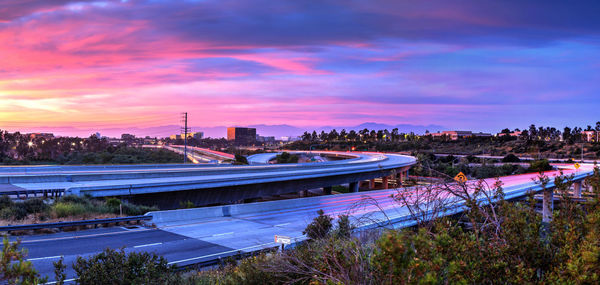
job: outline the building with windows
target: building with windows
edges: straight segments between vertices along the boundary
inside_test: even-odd
[[[581,132],[581,136],[584,141],[589,142],[598,141],[598,132],[593,130],[591,131],[583,131]]]
[[[199,140],[202,139],[203,139],[204,133],[202,132],[189,132],[191,133],[187,133],[188,140],[190,138],[194,138]],[[169,138],[172,140],[180,139],[184,139],[185,134],[177,134],[175,135],[171,135]]]
[[[481,133],[483,132],[474,133],[470,131],[442,131],[444,132],[431,133],[431,136],[435,138],[444,138],[451,140],[457,140],[462,138],[473,137],[489,137],[493,136],[489,133]]]
[[[233,127],[229,127],[227,130],[227,139],[236,143],[241,144],[252,144],[256,142],[256,130],[255,128]]]

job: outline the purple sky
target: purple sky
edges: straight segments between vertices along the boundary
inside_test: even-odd
[[[193,126],[217,126],[263,124],[287,124],[301,127],[357,125],[365,121],[389,124],[440,125],[452,129],[498,131],[504,127],[523,128],[532,123],[557,127],[594,124],[600,117],[600,1],[490,1],[486,0],[380,1],[71,1],[2,0],[0,7],[0,129],[25,130],[72,127],[96,131],[111,128],[148,127],[179,124],[179,112],[188,111]]]

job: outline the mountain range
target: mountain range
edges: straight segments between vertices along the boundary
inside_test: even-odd
[[[322,131],[328,132],[335,128],[339,133],[342,129],[359,131],[363,129],[376,130],[391,129],[398,128],[400,132],[408,133],[413,132],[417,134],[423,134],[427,130],[435,132],[447,129],[439,125],[421,125],[403,124],[393,125],[370,122],[366,122],[359,125],[351,126],[328,126],[300,127],[283,124],[279,125],[269,125],[263,124],[242,126],[257,129],[257,134],[264,136],[273,136],[278,139],[283,136],[300,136],[306,131],[310,132],[315,131],[319,133]],[[72,136],[87,137],[94,133],[99,132],[102,136],[117,137],[124,133],[134,134],[139,137],[143,137],[147,136],[154,137],[167,137],[173,134],[179,133],[181,127],[177,125],[163,125],[165,126],[147,127],[141,128],[137,127],[129,128],[110,128],[93,130],[89,130],[72,127],[41,127],[33,129],[19,130],[23,133],[28,132],[46,132],[61,136]],[[197,127],[191,126],[191,132],[204,132],[205,137],[217,138],[226,137],[227,126],[203,127]]]

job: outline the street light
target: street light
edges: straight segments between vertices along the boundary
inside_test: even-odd
[[[30,141],[26,144],[30,147],[32,147],[33,146],[33,142],[31,141]]]

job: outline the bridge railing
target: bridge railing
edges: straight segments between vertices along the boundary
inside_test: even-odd
[[[0,226],[0,232],[5,232],[25,230],[48,229],[56,228],[73,227],[83,226],[90,225],[96,225],[116,223],[138,221],[152,220],[152,216],[146,216],[142,215],[140,216],[133,216],[113,218],[99,219],[88,220],[74,221],[51,223],[29,224],[24,225],[4,226]]]

